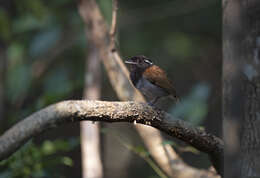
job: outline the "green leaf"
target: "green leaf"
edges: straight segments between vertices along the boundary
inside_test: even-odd
[[[62,162],[64,165],[72,167],[73,165],[73,160],[69,157],[62,157]]]
[[[45,155],[49,155],[55,153],[56,151],[56,149],[53,143],[53,142],[47,140],[46,142],[45,140],[42,146],[42,151]]]
[[[170,140],[164,140],[162,143],[162,145],[173,145],[171,146],[175,145],[175,142]]]
[[[145,147],[141,146],[136,146],[132,148],[135,150],[135,151],[143,156],[149,156],[149,152],[147,151]]]
[[[182,147],[180,148],[179,146],[179,150],[183,152],[190,152],[194,154],[198,154],[201,152],[195,148],[191,146],[185,146],[187,147]]]

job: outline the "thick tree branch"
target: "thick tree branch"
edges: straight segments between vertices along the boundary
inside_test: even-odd
[[[65,101],[52,105],[33,114],[11,128],[0,137],[0,160],[7,158],[28,140],[34,136],[46,130],[68,122],[74,122],[84,120],[112,122],[135,122],[154,127],[193,146],[199,150],[205,152],[214,157],[221,157],[223,153],[223,143],[219,138],[207,133],[203,130],[198,129],[183,121],[172,117],[168,114],[161,110],[155,109],[148,105],[143,103],[127,102],[116,102],[94,101]]]

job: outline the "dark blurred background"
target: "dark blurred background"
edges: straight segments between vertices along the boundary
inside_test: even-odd
[[[140,1],[133,0],[129,1],[119,1],[117,44],[123,59],[140,54],[150,57],[157,65],[166,70],[170,78],[174,81],[176,89],[181,99],[181,105],[173,105],[169,102],[164,105],[164,109],[172,114],[203,128],[209,132],[221,137],[221,55],[221,2],[217,0],[206,1],[202,0],[146,0]],[[46,106],[59,101],[71,99],[81,99],[84,85],[85,60],[88,42],[85,37],[84,25],[78,13],[76,1],[66,0],[0,0],[0,127],[0,134],[25,117]],[[54,129],[34,138],[8,160],[0,162],[0,178],[11,177],[81,177],[81,164],[79,138],[79,123],[74,123]],[[151,178],[158,177],[154,171],[142,158],[125,147],[124,143],[139,148],[145,149],[141,140],[131,124],[108,124],[102,123],[102,149],[105,177],[134,177],[138,178],[147,177]],[[201,168],[208,168],[210,163],[206,154],[200,153],[180,142],[165,136],[178,152],[190,165]],[[102,71],[102,100],[118,100],[110,84],[105,72]],[[97,0],[108,24],[111,20],[111,0]]]

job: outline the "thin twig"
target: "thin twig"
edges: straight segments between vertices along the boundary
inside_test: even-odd
[[[113,0],[112,11],[112,19],[110,31],[110,35],[111,39],[115,38],[116,31],[117,21],[117,16],[118,6],[118,2],[117,0]]]
[[[145,160],[150,166],[158,175],[159,176],[162,178],[167,178],[167,174],[166,176],[165,174],[155,163],[150,157],[149,159],[149,155],[147,151],[145,150],[141,150],[141,151],[139,150],[134,146],[128,143],[116,134],[112,132],[112,135],[125,147],[129,150],[136,154]],[[111,133],[111,132],[112,131],[108,132]]]
[[[167,175],[165,175],[162,171],[154,162],[148,155],[144,153],[139,151],[131,145],[126,143],[122,143],[126,148],[139,156],[145,160],[150,166],[158,175],[159,176],[161,177],[159,178],[168,178]]]

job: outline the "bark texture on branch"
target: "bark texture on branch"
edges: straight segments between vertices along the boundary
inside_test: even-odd
[[[67,122],[74,122],[84,120],[112,122],[135,122],[154,127],[193,146],[199,150],[205,152],[214,157],[221,157],[223,153],[223,144],[222,140],[204,131],[191,126],[191,125],[181,120],[175,119],[168,114],[161,110],[155,109],[148,105],[143,103],[127,102],[116,102],[94,101],[77,101],[65,101],[52,105],[33,114],[11,128],[0,137],[0,160],[7,158],[28,140],[32,137],[46,130]]]

